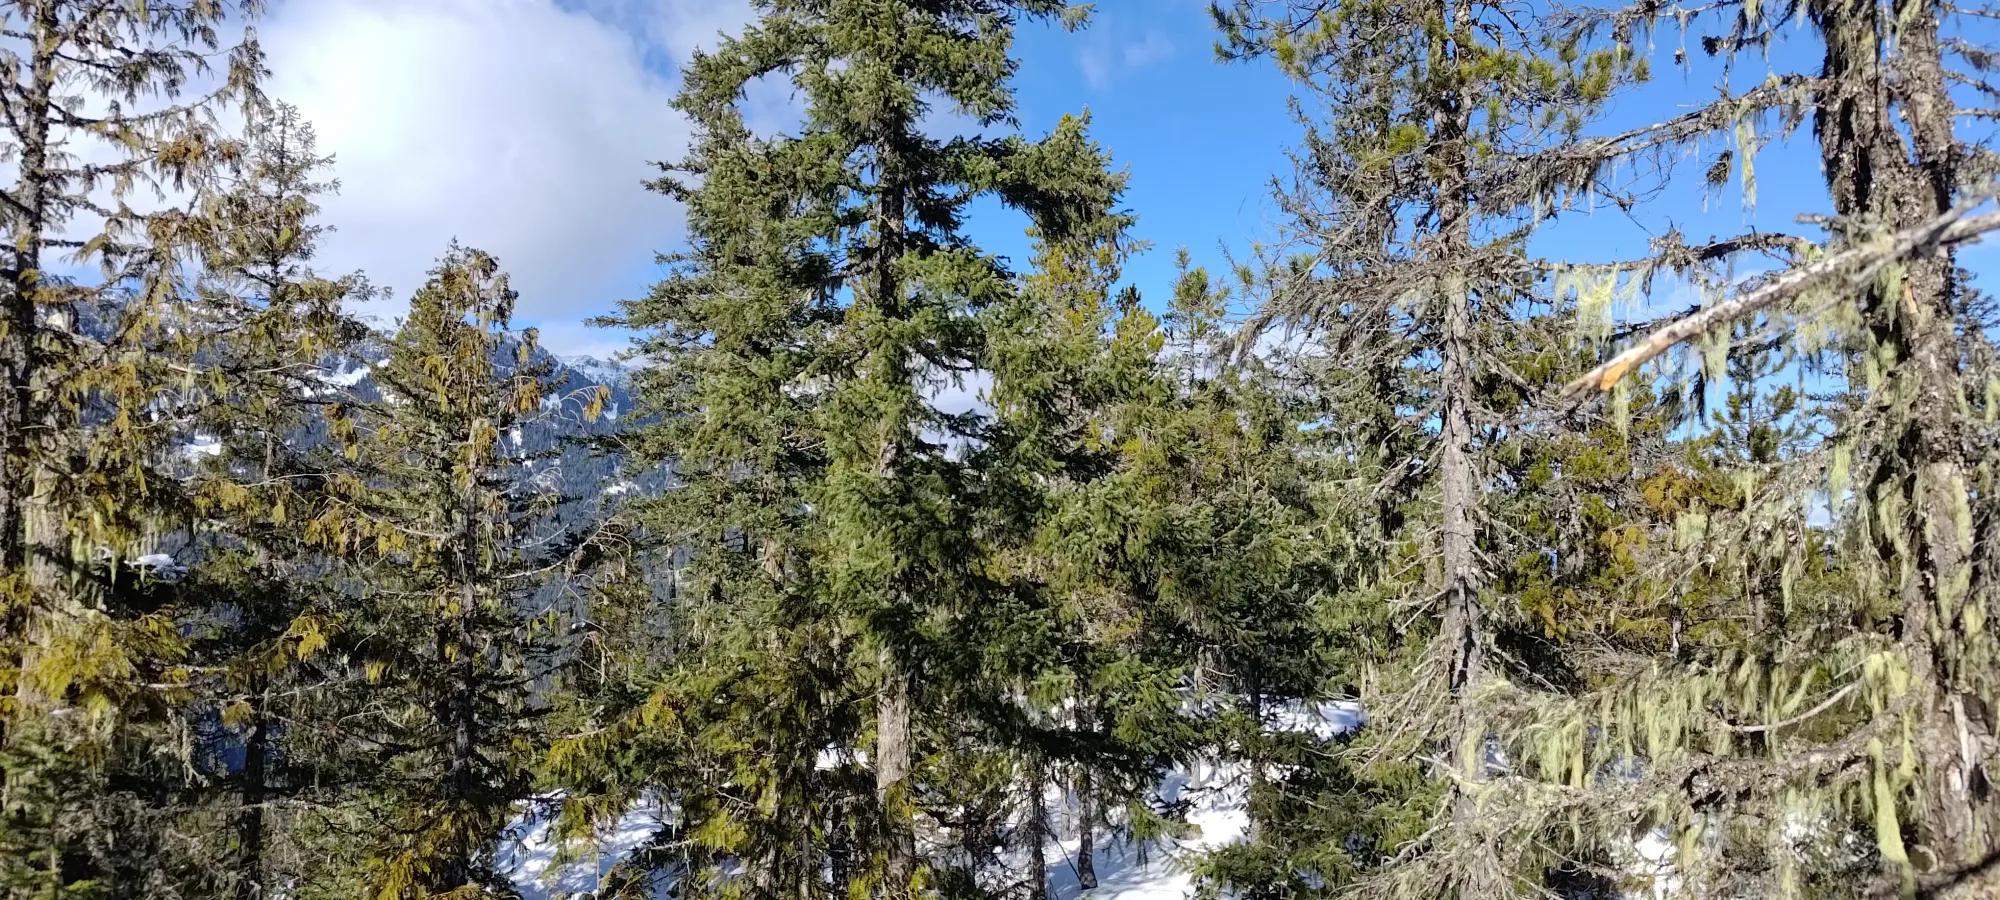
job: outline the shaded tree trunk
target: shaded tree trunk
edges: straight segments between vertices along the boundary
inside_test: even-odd
[[[892,897],[907,894],[915,873],[915,851],[914,830],[909,811],[908,780],[912,766],[910,734],[910,702],[907,676],[893,652],[884,650],[882,684],[877,699],[877,729],[875,753],[875,768],[877,799],[883,814],[887,886]]]
[[[264,807],[268,793],[269,732],[265,698],[261,693],[254,700],[252,726],[245,745],[245,764],[240,776],[240,804],[236,826],[237,834],[236,883],[235,900],[261,900],[264,896],[264,854],[266,831],[266,812]]]
[[[456,811],[469,810],[480,801],[478,761],[478,695],[477,568],[473,561],[478,545],[476,492],[468,490],[463,496],[461,528],[454,551],[458,592],[456,613],[440,625],[437,644],[440,658],[448,661],[449,679],[437,712],[448,736],[445,788],[447,805]],[[474,882],[476,847],[467,844],[447,848],[442,871],[436,873],[435,885],[443,891],[450,891]],[[476,485],[477,472],[470,476]]]
[[[1039,755],[1030,757],[1028,783],[1030,820],[1026,835],[1029,846],[1029,888],[1027,894],[1029,900],[1043,900],[1047,897],[1048,871],[1046,853],[1048,813],[1045,798],[1047,783],[1044,764]]]
[[[1077,785],[1079,816],[1079,845],[1076,867],[1080,885],[1083,890],[1096,889],[1098,881],[1094,866],[1095,827],[1100,814],[1098,807],[1092,770],[1086,764],[1080,768]],[[1096,728],[1095,705],[1087,700],[1079,703],[1077,715],[1079,728],[1087,732]]]

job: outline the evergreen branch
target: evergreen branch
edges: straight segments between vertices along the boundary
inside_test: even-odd
[[[1772,759],[1731,759],[1711,758],[1694,762],[1673,772],[1669,781],[1697,790],[1692,798],[1698,806],[1721,802],[1751,794],[1774,794],[1788,783],[1795,783],[1804,778],[1821,778],[1839,771],[1866,755],[1868,743],[1902,721],[1903,715],[1915,706],[1916,692],[1912,691],[1897,698],[1866,723],[1838,739],[1795,756],[1782,755]]]
[[[1793,74],[1782,76],[1742,94],[1722,97],[1699,109],[1672,118],[1616,134],[1566,144],[1550,151],[1521,155],[1510,166],[1498,167],[1483,173],[1476,188],[1483,194],[1538,193],[1563,184],[1583,184],[1598,166],[1618,158],[1678,146],[1703,135],[1732,126],[1747,114],[1808,98],[1823,84],[1819,77]]]
[[[1614,272],[1639,271],[1662,268],[1685,269],[1696,263],[1723,260],[1740,253],[1796,250],[1807,239],[1785,233],[1756,231],[1700,245],[1687,245],[1676,230],[1671,230],[1666,234],[1651,241],[1653,253],[1645,258],[1590,265],[1569,264],[1544,261],[1538,265],[1543,272],[1552,272],[1561,269],[1591,269]]]

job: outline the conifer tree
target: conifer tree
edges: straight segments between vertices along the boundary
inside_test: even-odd
[[[251,900],[271,895],[312,868],[314,849],[300,842],[310,825],[293,805],[323,805],[324,736],[315,733],[330,705],[328,695],[349,678],[340,665],[325,657],[348,613],[328,555],[299,529],[347,465],[338,448],[326,442],[326,411],[343,399],[324,366],[344,364],[364,329],[341,312],[341,303],[368,295],[359,277],[323,278],[310,268],[319,236],[316,197],[337,187],[314,179],[330,162],[316,153],[313,130],[292,107],[280,105],[247,121],[242,172],[179,225],[210,230],[195,289],[203,301],[201,327],[225,333],[227,340],[205,352],[228,394],[190,416],[204,463],[190,481],[178,521],[191,523],[173,565],[188,572],[177,587],[193,668],[220,676],[197,679],[194,721],[198,759],[177,823],[202,867],[201,891]]]
[[[1346,438],[1332,453],[1351,462],[1339,475],[1365,513],[1348,520],[1366,528],[1374,559],[1340,590],[1357,609],[1375,608],[1379,682],[1368,701],[1377,784],[1430,785],[1395,802],[1409,805],[1389,822],[1427,821],[1426,827],[1362,836],[1362,868],[1375,869],[1370,853],[1390,862],[1366,879],[1366,887],[1394,896],[1500,897],[1539,891],[1546,858],[1523,833],[1541,830],[1534,812],[1503,820],[1482,811],[1477,800],[1499,774],[1492,738],[1504,727],[1492,698],[1529,674],[1502,647],[1518,628],[1493,560],[1509,553],[1507,534],[1493,519],[1500,450],[1527,398],[1503,348],[1529,315],[1539,273],[1524,257],[1525,235],[1565,191],[1597,187],[1594,173],[1521,191],[1511,175],[1522,156],[1570,140],[1628,71],[1615,50],[1588,52],[1574,39],[1552,39],[1537,17],[1476,0],[1400,6],[1370,3],[1216,4],[1225,58],[1268,58],[1304,85],[1314,105],[1300,113],[1306,129],[1294,187],[1281,194],[1293,240],[1268,267],[1271,293],[1260,319],[1300,327],[1324,352],[1319,382],[1329,427]],[[1384,617],[1421,623],[1410,635]],[[1379,838],[1409,842],[1399,849],[1372,845]]]
[[[1079,848],[1071,864],[1084,891],[1096,887],[1094,853],[1099,840],[1113,833],[1134,841],[1154,840],[1179,830],[1149,802],[1168,764],[1193,750],[1196,724],[1182,711],[1187,668],[1171,621],[1153,600],[1161,579],[1133,557],[1153,511],[1139,491],[1136,472],[1156,411],[1178,397],[1161,366],[1157,319],[1139,305],[1137,290],[1113,291],[1123,259],[1134,248],[1125,233],[1129,216],[1106,216],[1064,240],[1043,240],[1020,291],[993,309],[987,358],[993,421],[972,461],[982,474],[982,534],[1006,598],[969,622],[978,630],[967,643],[990,648],[964,682],[993,697],[1017,697],[1018,709],[984,716],[1003,725],[991,735],[1018,769],[1024,801],[1010,805],[1015,850],[1030,861],[1026,877],[1030,897],[1040,897],[1047,883],[1049,841],[1074,837]],[[1075,834],[1064,834],[1052,814],[1063,797],[1075,798]]]
[[[1721,437],[1740,448],[1715,460],[1734,483],[1720,506],[1681,511],[1688,550],[1751,629],[1718,632],[1693,657],[1654,667],[1589,714],[1600,722],[1627,723],[1655,775],[1639,792],[1682,839],[1681,875],[1692,887],[1796,894],[1854,888],[1825,874],[1871,863],[1851,852],[1852,840],[1869,844],[1886,893],[1974,884],[1991,849],[1993,806],[1981,789],[1994,744],[1983,714],[1992,679],[1987,600],[1975,549],[1984,515],[1976,482],[1990,442],[1968,439],[1988,402],[1978,366],[1990,343],[1950,248],[2000,222],[1966,213],[1992,194],[1992,156],[1959,132],[1970,115],[1946,85],[1987,95],[1990,54],[1958,17],[1979,14],[1947,4],[1727,3],[1701,16],[1666,21],[1649,5],[1584,18],[1586,26],[1644,35],[1656,27],[1700,32],[1704,51],[1725,58],[1795,40],[1819,66],[1774,74],[1757,87],[1644,127],[1582,143],[1541,160],[1543,172],[1600,166],[1607,160],[1647,159],[1718,134],[1735,138],[1710,169],[1711,184],[1738,173],[1749,192],[1758,142],[1789,139],[1810,119],[1833,217],[1810,215],[1829,239],[1753,233],[1697,248],[1666,241],[1644,267],[1677,268],[1761,249],[1789,249],[1790,267],[1747,283],[1727,281],[1699,307],[1637,329],[1632,343],[1568,386],[1568,400],[1622,389],[1628,375],[1671,386],[1671,374],[1645,365],[1685,342],[1697,345],[1707,378],[1769,378],[1749,357],[1773,349],[1785,372],[1844,378],[1849,387],[1834,405],[1811,410],[1764,385],[1749,390],[1787,405],[1819,435],[1758,446],[1797,424],[1745,429],[1751,394],[1732,400],[1721,421]],[[1831,526],[1814,526],[1820,496],[1830,497]],[[1783,827],[1729,827],[1747,821],[1787,822]]]
[[[159,190],[200,197],[231,167],[240,146],[215,128],[217,116],[262,103],[255,86],[262,65],[254,40],[227,46],[233,5],[203,1],[136,4],[24,0],[0,5],[9,40],[0,90],[6,153],[14,162],[0,215],[9,236],[0,294],[0,599],[0,890],[44,896],[141,895],[158,883],[148,811],[158,802],[155,748],[183,699],[182,640],[162,592],[136,589],[126,562],[143,555],[160,530],[158,517],[188,422],[182,412],[210,386],[202,351],[217,334],[187,325],[202,304],[184,276],[204,251],[200,230],[175,226],[185,207],[159,199]],[[110,777],[128,766],[146,772],[134,778]],[[66,261],[82,271],[73,277],[60,273]]]
[[[989,801],[954,748],[980,745],[994,698],[951,677],[983,652],[966,635],[1001,588],[981,565],[977,473],[959,449],[983,440],[984,415],[940,410],[931,389],[982,369],[988,348],[981,315],[1016,289],[1002,262],[971,244],[961,223],[972,200],[990,195],[1026,212],[1044,241],[1097,229],[1114,197],[1103,161],[1073,121],[1038,143],[1015,137],[933,137],[924,122],[937,103],[992,129],[1012,126],[1011,31],[1021,17],[1079,17],[1055,0],[870,0],[855,4],[760,2],[760,21],[691,64],[677,105],[697,126],[693,152],[655,186],[688,204],[692,249],[670,258],[675,273],[614,319],[644,333],[637,350],[657,363],[638,380],[642,398],[664,423],[634,439],[652,458],[671,461],[681,484],[636,517],[652,540],[688,548],[675,667],[638,675],[647,690],[609,726],[557,748],[558,774],[569,782],[664,788],[681,805],[683,829],[660,840],[693,869],[680,884],[756,897],[959,892],[978,869],[921,848],[966,844],[956,811]],[[790,79],[807,101],[801,130],[767,138],[749,133],[737,104],[749,81],[771,74]],[[605,771],[621,743],[662,752],[642,780]],[[579,796],[571,808],[600,818],[610,810]],[[665,862],[665,851],[633,866],[639,874]],[[744,868],[741,880],[720,877],[731,860]]]
[[[536,360],[533,330],[515,338],[507,330],[515,296],[492,256],[454,246],[418,292],[374,375],[385,397],[352,419],[358,476],[309,529],[332,550],[354,563],[358,663],[365,665],[367,683],[344,713],[381,766],[370,780],[355,786],[362,874],[368,896],[384,898],[481,897],[508,890],[494,863],[502,829],[529,789],[528,768],[538,743],[538,706],[529,688],[544,670],[558,626],[556,614],[531,603],[562,558],[545,521],[559,497],[518,476],[509,453],[510,433],[541,411],[553,388],[548,364]]]
[[[1318,481],[1322,474],[1309,445],[1310,408],[1295,382],[1294,362],[1271,353],[1237,354],[1242,332],[1231,325],[1232,293],[1189,264],[1184,251],[1174,294],[1150,333],[1162,347],[1146,402],[1131,404],[1122,428],[1124,457],[1108,488],[1096,491],[1110,511],[1095,509],[1096,519],[1117,523],[1106,561],[1098,561],[1138,587],[1143,615],[1157,634],[1152,652],[1182,674],[1197,748],[1188,763],[1238,775],[1235,783],[1209,784],[1203,789],[1243,798],[1250,816],[1250,846],[1232,846],[1194,863],[1201,890],[1260,895],[1311,880],[1316,866],[1302,855],[1277,863],[1268,852],[1297,836],[1283,834],[1302,786],[1325,770],[1329,723],[1315,721],[1326,702],[1352,693],[1338,678],[1323,599],[1338,575],[1342,529],[1327,521]],[[1306,814],[1316,820],[1330,818],[1322,806]]]

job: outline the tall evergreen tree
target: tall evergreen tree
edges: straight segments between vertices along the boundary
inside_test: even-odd
[[[315,221],[317,197],[336,186],[315,180],[330,162],[316,153],[313,130],[293,108],[280,105],[248,119],[242,171],[177,225],[209,230],[195,288],[203,301],[200,328],[226,334],[226,341],[204,352],[226,389],[226,401],[207,405],[192,416],[198,465],[177,521],[188,523],[172,567],[189,570],[176,587],[184,630],[190,635],[190,667],[216,675],[196,678],[192,774],[176,823],[202,876],[193,891],[251,899],[270,896],[309,871],[315,849],[301,840],[313,817],[297,809],[324,804],[324,720],[330,695],[347,679],[340,666],[324,656],[348,614],[329,558],[300,527],[345,467],[338,446],[326,441],[326,413],[343,399],[326,366],[345,365],[364,328],[341,312],[341,303],[368,295],[367,285],[356,276],[326,279],[310,267],[323,226]]]
[[[684,830],[665,837],[693,867],[682,886],[762,897],[963,892],[977,867],[924,848],[964,846],[955,811],[984,803],[955,748],[978,745],[992,697],[952,676],[984,651],[968,637],[973,621],[1002,590],[982,564],[977,472],[962,451],[985,438],[987,416],[940,409],[932,389],[982,370],[989,347],[981,313],[1016,290],[1003,262],[973,246],[962,228],[968,204],[989,195],[1026,212],[1045,241],[1097,230],[1115,198],[1115,185],[1074,121],[1044,139],[932,136],[924,120],[938,102],[988,127],[1012,126],[1009,44],[1017,18],[1079,15],[1056,0],[806,3],[760,2],[760,21],[691,64],[677,106],[696,123],[695,148],[656,187],[688,204],[692,249],[670,258],[676,272],[614,320],[644,332],[638,352],[658,362],[638,380],[645,403],[665,421],[636,440],[653,458],[672,461],[680,486],[638,514],[651,539],[688,548],[677,666],[637,676],[652,684],[618,726],[557,749],[572,781],[637,784],[601,770],[623,740],[661,748],[651,781],[681,803]],[[799,132],[766,138],[751,134],[737,105],[748,82],[771,73],[791,79],[808,103]],[[728,860],[743,866],[743,879],[718,878]]]
[[[312,527],[332,549],[354,562],[359,657],[370,686],[357,693],[346,716],[379,759],[380,772],[357,787],[357,825],[366,836],[360,861],[368,895],[381,898],[482,897],[509,891],[495,863],[503,828],[530,788],[529,767],[538,746],[538,708],[531,682],[543,675],[560,623],[556,612],[533,605],[538,590],[562,561],[560,535],[547,521],[560,497],[519,476],[510,447],[522,422],[541,413],[553,390],[548,363],[536,361],[533,331],[515,337],[507,330],[515,296],[492,256],[454,246],[418,293],[374,375],[385,399],[354,417],[358,477]]]
[[[1947,84],[1989,93],[1990,54],[1950,4],[1911,3],[1726,4],[1700,17],[1658,26],[1701,29],[1706,51],[1727,58],[1783,40],[1801,40],[1818,68],[1775,74],[1755,88],[1624,134],[1583,142],[1552,168],[1652,155],[1731,131],[1737,144],[1711,167],[1711,182],[1740,171],[1747,190],[1760,130],[1781,141],[1810,118],[1832,210],[1825,241],[1752,234],[1700,248],[1666,245],[1650,266],[1776,245],[1796,248],[1793,266],[1641,330],[1631,344],[1569,387],[1572,399],[1614,389],[1632,372],[1661,381],[1645,364],[1684,342],[1699,342],[1710,376],[1765,377],[1760,371],[1726,372],[1724,364],[1767,342],[1789,370],[1844,376],[1850,388],[1835,406],[1805,414],[1825,437],[1764,447],[1724,462],[1740,486],[1725,514],[1686,517],[1703,530],[1689,551],[1725,563],[1718,573],[1753,629],[1719,633],[1707,653],[1632,682],[1632,693],[1596,713],[1603,722],[1650,722],[1641,746],[1658,775],[1645,794],[1670,815],[1687,848],[1677,860],[1694,886],[1745,884],[1769,891],[1848,890],[1853,885],[1809,879],[1813,868],[1856,865],[1848,838],[1868,841],[1889,893],[1977,882],[1992,845],[1994,807],[1982,786],[1995,744],[1982,713],[1992,689],[1989,609],[1976,548],[1985,515],[1976,473],[1989,463],[1975,434],[1988,399],[1975,373],[1990,344],[1950,247],[2000,223],[1965,213],[1993,194],[1991,156],[1961,132],[1965,111]],[[1653,28],[1660,11],[1644,5],[1589,19],[1639,33]],[[1723,419],[1724,434],[1739,443],[1749,403],[1737,402]],[[1819,496],[1830,496],[1831,524],[1812,526]],[[1751,820],[1788,823],[1784,827],[1726,828]]]
[[[215,128],[218,115],[257,104],[261,60],[254,40],[228,46],[233,5],[204,1],[137,4],[25,0],[0,5],[8,37],[0,94],[6,152],[13,162],[0,213],[9,237],[0,290],[0,580],[0,840],[0,890],[39,896],[141,895],[158,883],[149,811],[159,802],[156,749],[183,702],[182,641],[164,593],[136,588],[125,563],[148,552],[177,466],[189,408],[216,401],[203,353],[218,333],[188,326],[205,310],[186,278],[208,232],[177,226],[185,207],[136,194],[166,189],[203,197],[237,157],[240,146]],[[65,258],[82,271],[73,277],[60,274]],[[214,86],[190,93],[191,80]]]
[[[1511,553],[1511,534],[1494,522],[1503,448],[1528,399],[1504,349],[1532,314],[1538,270],[1523,257],[1527,233],[1568,192],[1598,186],[1593,172],[1524,189],[1513,176],[1522,156],[1571,139],[1628,71],[1616,50],[1588,52],[1574,39],[1553,39],[1537,16],[1479,0],[1401,6],[1360,2],[1216,4],[1225,58],[1268,57],[1304,86],[1313,105],[1301,109],[1306,131],[1294,187],[1281,195],[1297,257],[1274,260],[1263,321],[1302,327],[1324,351],[1321,385],[1327,426],[1345,437],[1334,453],[1350,462],[1344,475],[1374,557],[1353,583],[1338,586],[1358,610],[1376,609],[1379,677],[1368,703],[1378,783],[1411,785],[1410,761],[1425,767],[1428,787],[1400,800],[1428,827],[1361,836],[1362,868],[1378,869],[1370,854],[1390,861],[1366,878],[1367,887],[1395,896],[1497,897],[1536,892],[1548,863],[1535,811],[1498,819],[1479,805],[1500,769],[1492,740],[1504,728],[1493,697],[1531,678],[1503,647],[1519,629],[1493,560]],[[1402,848],[1373,846],[1376,837],[1412,841]]]
[[[1137,559],[1160,513],[1140,474],[1157,416],[1179,398],[1161,366],[1158,320],[1139,305],[1137,290],[1112,291],[1130,244],[1123,215],[1106,217],[1063,240],[1043,240],[1021,290],[992,310],[987,360],[993,421],[972,461],[982,475],[980,532],[1005,598],[969,620],[968,645],[988,648],[962,683],[1007,705],[981,716],[995,725],[989,736],[1017,770],[1023,801],[1005,806],[1014,852],[1030,860],[1026,872],[1010,872],[1009,887],[1025,876],[1029,897],[1040,898],[1048,883],[1050,843],[1066,835],[1054,812],[1073,797],[1077,853],[1071,861],[1081,890],[1096,888],[1095,855],[1100,839],[1156,840],[1179,829],[1150,802],[1170,761],[1189,755],[1197,737],[1183,688],[1189,674],[1172,619],[1155,599],[1162,579]]]

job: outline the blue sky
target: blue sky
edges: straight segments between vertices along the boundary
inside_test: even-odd
[[[1275,232],[1269,185],[1272,175],[1288,166],[1284,153],[1298,132],[1285,107],[1292,86],[1267,65],[1218,64],[1212,51],[1215,35],[1205,3],[1198,0],[1102,0],[1087,30],[1069,34],[1050,24],[1032,24],[1020,30],[1016,50],[1023,63],[1017,85],[1022,126],[1031,135],[1047,132],[1065,113],[1090,112],[1093,135],[1131,177],[1125,205],[1138,215],[1135,236],[1154,245],[1127,265],[1126,277],[1153,301],[1168,295],[1173,282],[1175,249],[1187,246],[1197,263],[1219,270],[1225,265],[1222,247],[1240,251]],[[1029,254],[1014,217],[1004,217],[1000,226],[980,231],[983,244],[1025,265]]]
[[[649,161],[677,156],[687,140],[685,126],[668,107],[679,61],[746,19],[744,0],[279,0],[262,29],[275,71],[272,93],[300,105],[335,160],[343,191],[323,204],[334,233],[321,262],[332,271],[361,269],[393,294],[370,311],[390,318],[452,236],[497,254],[522,292],[519,323],[537,325],[557,352],[607,354],[621,339],[576,323],[644,290],[658,274],[651,253],[679,245],[682,225],[674,204],[640,189]],[[1200,263],[1220,265],[1223,246],[1240,248],[1271,231],[1267,183],[1294,133],[1284,108],[1289,86],[1266,67],[1217,65],[1206,5],[1200,0],[1102,0],[1090,28],[1071,34],[1050,23],[1026,22],[1017,35],[1019,119],[1028,135],[1046,132],[1064,113],[1091,112],[1094,135],[1132,175],[1126,205],[1140,216],[1136,235],[1155,246],[1128,267],[1129,280],[1157,298],[1172,287],[1174,248],[1187,245]],[[983,203],[970,224],[978,240],[1024,269],[1030,257],[1022,217]],[[793,112],[787,90],[765,86],[747,100],[754,120],[780,127]]]
[[[748,20],[747,0],[278,0],[260,29],[275,71],[271,92],[299,105],[320,130],[323,151],[334,154],[343,191],[322,204],[337,232],[326,240],[321,262],[330,271],[364,270],[394,298],[370,311],[391,317],[451,237],[497,254],[521,291],[519,323],[537,325],[557,352],[607,354],[623,345],[620,336],[580,326],[580,321],[642,291],[658,274],[651,255],[680,244],[683,222],[674,204],[639,187],[651,160],[676,157],[687,142],[687,125],[669,109],[679,61]],[[1026,23],[1017,35],[1019,118],[1028,135],[1046,132],[1064,113],[1091,112],[1094,136],[1132,176],[1125,204],[1138,215],[1137,235],[1154,248],[1129,264],[1126,277],[1156,302],[1172,288],[1174,250],[1186,245],[1199,263],[1220,269],[1226,248],[1240,252],[1277,232],[1269,184],[1298,135],[1285,107],[1292,87],[1266,64],[1218,64],[1204,0],[1100,0],[1089,28],[1070,34],[1048,23]],[[1757,204],[1747,208],[1739,184],[1705,197],[1697,176],[1724,141],[1712,142],[1686,161],[1685,177],[1634,222],[1609,209],[1572,214],[1537,234],[1535,250],[1552,256],[1599,261],[1643,255],[1648,238],[1674,223],[1694,242],[1755,228],[1799,232],[1794,213],[1826,211],[1809,125],[1756,155]],[[1592,131],[1617,131],[1712,100],[1721,70],[1690,40],[1691,72],[1673,68],[1677,33],[1656,35],[1652,83],[1618,98]],[[1748,54],[1735,61],[1732,80],[1740,90],[1776,71],[1811,71],[1818,51],[1791,29],[1769,58]],[[1020,216],[982,203],[970,226],[982,244],[1025,268],[1029,254]],[[784,86],[764,86],[746,101],[754,121],[780,128],[796,110]]]

